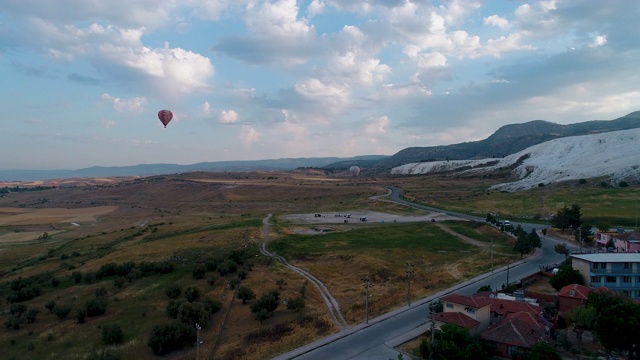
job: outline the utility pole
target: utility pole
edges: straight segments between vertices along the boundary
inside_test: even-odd
[[[433,353],[435,349],[435,324],[434,317],[435,313],[431,307],[430,305],[431,325],[431,350],[429,354],[430,356],[429,355],[430,360],[434,359],[433,358]]]
[[[510,263],[508,263],[507,270],[507,281],[506,285],[508,289],[509,283],[509,271]]]
[[[491,252],[491,272],[493,272],[493,238],[491,238],[491,250],[490,248]]]
[[[368,299],[369,297],[368,292],[369,288],[374,286],[371,282],[371,281],[368,275],[362,279],[364,283],[363,285],[365,289],[366,293],[365,298],[365,324],[368,324]]]
[[[414,272],[414,266],[408,262],[405,262],[407,266],[406,275],[407,273],[408,289],[408,305],[410,308],[411,304],[411,291],[410,293],[411,287],[411,277]]]
[[[197,335],[196,352],[196,360],[199,360],[199,348],[200,342],[199,337],[199,333],[201,329],[201,326],[197,323],[196,322],[195,326],[197,330]]]

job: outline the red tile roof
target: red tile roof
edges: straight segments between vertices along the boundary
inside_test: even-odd
[[[559,297],[563,297],[584,300],[588,300],[588,295],[593,289],[582,285],[576,284],[572,284],[566,286],[562,288],[558,294]]]
[[[453,324],[466,328],[471,328],[476,326],[481,323],[465,314],[458,312],[444,312],[435,314],[435,319],[433,320],[444,323]]]
[[[508,314],[505,318],[486,329],[481,335],[483,339],[514,346],[526,348],[531,348],[537,342],[545,340],[549,338],[545,333],[546,329],[544,323],[540,320],[539,316],[526,312],[520,312],[512,314]]]
[[[441,298],[440,300],[454,303],[475,308],[478,309],[483,307],[489,305],[489,304],[485,299],[480,297],[476,298],[471,296],[462,295],[454,293],[452,293]]]
[[[537,315],[543,310],[537,305],[531,304],[527,302],[504,299],[494,298],[490,297],[491,293],[486,293],[484,292],[482,293],[475,294],[471,296],[476,299],[477,302],[482,302],[487,303],[491,305],[491,311],[497,313],[501,315],[505,315],[509,313],[526,312],[531,313]]]

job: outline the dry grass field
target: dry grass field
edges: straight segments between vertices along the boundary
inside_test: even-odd
[[[6,359],[156,358],[147,343],[155,326],[180,323],[167,314],[172,301],[186,302],[187,289],[197,289],[201,296],[193,304],[204,304],[205,298],[219,303],[220,309],[210,317],[200,318],[206,323],[201,332],[200,357],[211,359],[261,359],[271,357],[337,331],[317,289],[303,278],[258,251],[263,217],[273,213],[269,247],[324,282],[340,303],[343,315],[351,325],[364,321],[364,296],[361,279],[368,274],[376,284],[371,290],[370,317],[406,304],[406,260],[413,264],[412,297],[418,299],[488,269],[488,243],[492,238],[496,247],[495,267],[518,257],[511,252],[512,241],[493,228],[480,223],[463,222],[372,198],[386,194],[385,185],[391,184],[404,188],[406,197],[427,204],[474,213],[485,213],[500,208],[504,215],[514,216],[537,201],[537,193],[513,196],[514,202],[508,203],[508,194],[485,194],[485,189],[492,179],[456,179],[436,177],[351,178],[301,171],[291,172],[221,173],[190,173],[145,178],[84,180],[67,187],[57,184],[55,189],[10,193],[0,199],[0,321],[5,325],[0,331],[0,346]],[[273,290],[280,291],[280,303],[271,317],[259,322],[250,309],[263,294]],[[106,304],[106,312],[78,321],[78,311],[89,309],[88,303],[97,301]],[[103,329],[117,324],[124,333],[123,341],[110,345],[103,337]],[[194,343],[164,356],[171,359],[192,359],[196,353]],[[257,298],[245,304],[234,296],[239,285],[253,290]],[[282,300],[304,297],[305,307],[298,311],[288,310]],[[348,221],[334,215],[347,214],[367,214],[368,222]],[[172,286],[180,287],[180,295],[174,301],[165,294]],[[233,272],[220,270],[230,262],[238,266]],[[327,215],[326,221],[312,217],[316,212]],[[66,307],[70,310],[64,318],[57,315]],[[35,322],[26,318],[33,308]]]

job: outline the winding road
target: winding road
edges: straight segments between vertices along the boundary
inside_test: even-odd
[[[470,295],[476,292],[478,286],[489,285],[493,288],[500,288],[502,284],[528,276],[539,271],[540,267],[563,261],[565,256],[554,252],[554,246],[559,242],[551,237],[541,236],[542,248],[537,250],[534,254],[520,261],[465,281],[450,288],[414,302],[411,306],[404,306],[370,320],[368,324],[362,323],[349,327],[340,314],[339,306],[322,283],[310,274],[287,263],[285,259],[266,250],[265,242],[268,238],[268,216],[264,221],[263,234],[260,249],[263,254],[277,258],[290,268],[306,277],[318,287],[336,323],[343,322],[339,332],[276,357],[277,360],[294,359],[348,359],[387,360],[397,358],[398,351],[395,347],[424,333],[429,328],[429,303],[451,293]],[[391,201],[408,206],[431,211],[442,212],[442,210],[410,202],[400,199],[400,189],[388,186]],[[485,221],[481,218],[455,212],[445,211],[446,214],[462,218]],[[539,224],[518,223],[527,231],[541,225]]]
[[[306,278],[317,287],[328,308],[330,314],[337,326],[341,329],[345,329],[349,328],[349,325],[342,315],[338,302],[331,294],[323,283],[308,272],[289,263],[282,256],[269,252],[266,248],[266,242],[268,241],[270,229],[269,222],[272,214],[270,214],[263,219],[262,233],[260,245],[259,247],[262,254],[276,259],[282,262],[285,266]]]

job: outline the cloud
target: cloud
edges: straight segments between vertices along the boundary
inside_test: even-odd
[[[492,15],[484,18],[483,21],[485,25],[489,25],[497,27],[503,29],[507,29],[511,26],[508,20],[497,15]]]
[[[272,3],[268,2],[257,4],[251,2],[247,5],[245,19],[249,36],[222,37],[218,44],[212,50],[234,57],[249,63],[260,64],[276,64],[280,66],[290,66],[305,63],[311,56],[317,52],[315,30],[314,26],[308,24],[308,19],[298,19],[298,7],[295,0],[279,0]]]
[[[257,131],[254,127],[247,125],[243,125],[239,137],[239,142],[246,147],[250,147],[257,143],[261,139],[262,134]]]
[[[389,123],[389,118],[385,115],[377,118],[372,118],[368,120],[365,126],[365,134],[371,137],[376,137],[384,135],[387,131],[386,128]]]
[[[219,115],[219,121],[224,124],[228,124],[237,122],[239,117],[237,112],[233,110],[222,110]]]
[[[589,47],[593,47],[591,48],[602,46],[606,44],[607,42],[607,37],[602,35],[597,35],[589,45]]]
[[[97,86],[104,85],[105,81],[92,77],[75,73],[72,73],[67,75],[67,79],[71,81],[86,85],[95,86]]]
[[[138,113],[144,110],[143,106],[147,101],[145,97],[138,97],[131,99],[123,99],[112,96],[106,93],[101,95],[101,100],[111,103],[114,109],[119,112],[136,112]]]

